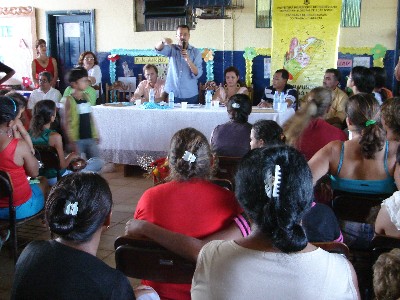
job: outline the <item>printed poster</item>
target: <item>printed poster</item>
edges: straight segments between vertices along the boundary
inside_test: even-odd
[[[276,70],[283,68],[287,70],[290,74],[289,83],[296,86],[298,89],[300,98],[311,89],[317,86],[321,86],[324,74],[326,69],[336,67],[338,52],[338,43],[340,26],[341,8],[342,0],[287,0],[283,1],[273,1],[273,24],[271,73],[273,74]]]

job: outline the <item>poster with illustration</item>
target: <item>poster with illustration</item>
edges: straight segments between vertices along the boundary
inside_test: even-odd
[[[326,69],[336,67],[337,59],[341,9],[342,0],[286,0],[286,1],[273,1],[273,34],[271,71],[272,73],[279,69],[285,68],[290,73],[289,83],[296,86],[299,91],[299,98],[314,87],[320,86]]]
[[[22,83],[24,77],[32,78],[31,65],[32,61],[36,56],[34,52],[34,44],[36,40],[36,27],[35,12],[33,7],[0,7],[0,61],[12,68],[17,72],[13,77],[3,84],[8,85],[18,85]],[[0,76],[4,76],[4,72]]]

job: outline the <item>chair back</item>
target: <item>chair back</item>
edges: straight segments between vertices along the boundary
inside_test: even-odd
[[[218,168],[215,177],[221,179],[226,179],[230,181],[234,186],[234,180],[238,165],[242,158],[240,157],[239,157],[218,156]]]
[[[346,257],[349,257],[349,249],[347,245],[341,242],[313,242],[312,244],[317,247],[319,247],[326,251],[331,253],[335,253],[340,254]]]
[[[219,186],[228,190],[233,191],[233,186],[232,181],[231,183],[228,179],[224,179],[214,178],[216,179],[211,179],[211,182]]]
[[[11,180],[7,172],[0,170],[0,198],[8,198],[10,208],[13,207],[13,188]],[[15,207],[14,209],[14,215],[15,213]]]
[[[336,196],[332,201],[332,207],[334,212],[338,219],[346,221],[350,221],[354,222],[363,223],[374,224],[381,204],[383,200],[387,198],[387,195],[364,195],[347,193],[343,193]]]
[[[128,88],[121,82],[117,81],[113,83],[115,84],[109,85],[106,83],[105,103],[114,102],[126,102],[130,99],[132,92],[126,89]]]
[[[376,235],[372,240],[371,245],[374,261],[375,262],[378,257],[382,254],[390,251],[395,248],[400,248],[400,239],[383,235]]]
[[[116,268],[122,272],[127,276],[134,278],[143,279],[157,282],[172,283],[183,283],[190,284],[195,270],[195,262],[191,262],[164,248],[153,241],[147,240],[136,239],[126,236],[121,236],[116,239],[114,246],[116,250],[115,254]]]
[[[46,169],[53,169],[57,170],[57,179],[59,180],[61,177],[61,171],[60,160],[57,151],[54,147],[47,145],[35,145],[34,147],[36,152],[35,155],[39,161],[43,164],[41,168]]]

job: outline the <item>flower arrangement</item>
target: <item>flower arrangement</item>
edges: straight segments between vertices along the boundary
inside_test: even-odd
[[[152,177],[155,185],[158,184],[165,182],[165,181],[169,174],[169,171],[168,158],[166,157],[155,160],[154,159],[153,157],[144,155],[138,158],[138,162],[139,166],[147,172],[145,175],[147,178]]]

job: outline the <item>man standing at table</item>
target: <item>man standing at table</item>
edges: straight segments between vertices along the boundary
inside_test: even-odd
[[[132,102],[140,98],[142,102],[149,101],[149,95],[150,89],[153,89],[155,93],[155,101],[158,102],[164,100],[164,90],[165,80],[158,78],[158,70],[156,66],[152,64],[146,64],[143,68],[143,73],[146,79],[146,80],[141,81],[135,91],[133,96],[130,101]]]
[[[155,49],[158,53],[169,57],[168,72],[164,91],[167,93],[173,92],[175,96],[175,102],[187,102],[191,104],[195,104],[198,103],[198,86],[197,81],[202,74],[202,57],[200,51],[189,44],[190,34],[190,28],[186,25],[178,25],[176,32],[177,44],[172,44],[172,40],[169,38],[165,38],[155,46]]]
[[[260,107],[273,107],[273,98],[276,90],[279,93],[283,92],[285,95],[285,100],[289,109],[291,107],[296,110],[298,94],[296,89],[291,85],[286,83],[289,78],[289,74],[287,70],[283,69],[278,69],[273,76],[272,85],[265,88],[264,94],[261,101],[258,105]]]

